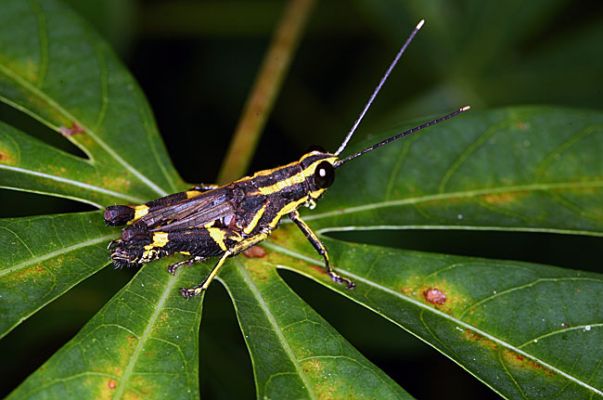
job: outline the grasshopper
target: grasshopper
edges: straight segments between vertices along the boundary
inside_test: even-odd
[[[173,254],[182,254],[188,258],[168,266],[168,272],[173,274],[181,266],[203,261],[211,257],[220,257],[207,277],[199,285],[179,290],[183,297],[189,298],[200,294],[206,290],[228,258],[238,254],[268,238],[284,217],[288,217],[303,233],[323,259],[326,272],[334,282],[344,284],[350,289],[356,285],[350,280],[339,275],[331,265],[326,247],[300,216],[298,209],[303,206],[313,209],[317,201],[334,182],[335,170],[349,161],[385,145],[451,118],[469,109],[467,106],[395,135],[344,158],[340,157],[357,128],[398,61],[423,24],[423,19],[414,29],[398,52],[349,132],[338,149],[333,153],[317,148],[306,153],[297,161],[272,169],[263,170],[225,185],[198,185],[187,191],[173,194],[139,205],[117,205],[107,207],[104,213],[105,223],[112,226],[126,225],[119,239],[112,241],[109,245],[112,260],[116,267],[139,265]]]

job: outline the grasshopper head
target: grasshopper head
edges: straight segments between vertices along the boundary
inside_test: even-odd
[[[303,155],[299,162],[302,168],[304,177],[308,187],[308,193],[311,198],[315,200],[321,196],[327,188],[331,186],[335,178],[335,165],[338,159],[335,155],[331,154],[320,148],[315,148]]]

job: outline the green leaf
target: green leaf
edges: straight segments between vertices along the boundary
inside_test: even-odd
[[[390,399],[412,398],[385,374],[368,361],[289,288],[276,273],[273,264],[267,262],[236,259],[222,275],[222,280],[234,302],[239,322],[252,358],[255,375],[257,398],[369,398]]]
[[[96,213],[46,216],[0,220],[0,252],[5,255],[0,261],[0,337],[4,336],[18,324],[86,278],[107,265],[109,261],[106,248],[108,241],[115,237],[115,230],[106,228],[102,223],[101,216]]]
[[[128,201],[154,198],[182,188],[182,182],[173,168],[162,144],[147,103],[135,82],[105,43],[73,13],[55,0],[33,1],[3,0],[0,18],[0,90],[0,100],[29,115],[75,144],[88,156],[89,160],[65,160],[57,168],[47,169],[58,156],[55,150],[46,156],[47,147],[29,139],[22,138],[19,133],[0,125],[0,169],[5,170],[0,181],[1,186],[74,198],[100,205],[123,200],[118,193],[128,193]]]
[[[199,398],[198,385],[198,327],[200,322],[202,299],[188,301],[179,294],[178,287],[195,276],[199,280],[199,269],[189,269],[175,277],[167,273],[164,268],[168,264],[164,261],[144,268],[67,344],[53,356],[10,395],[10,399],[62,398],[79,398],[83,399],[137,397],[146,398]]]
[[[361,355],[285,286],[275,272],[276,268],[292,269],[339,292],[411,332],[453,360],[505,397],[539,399],[603,396],[603,378],[600,372],[602,311],[600,303],[601,276],[530,264],[427,254],[345,243],[325,238],[335,267],[358,282],[357,290],[349,291],[327,280],[321,262],[301,234],[289,226],[274,233],[267,257],[261,260],[235,259],[220,276],[232,296],[252,357],[258,396],[278,394],[324,397],[376,392],[382,397],[409,397]],[[320,233],[338,230],[436,228],[519,230],[602,236],[603,117],[600,113],[553,108],[526,107],[486,112],[474,112],[345,165],[319,208],[305,218]],[[0,125],[0,186],[66,197],[97,205],[148,200],[183,187],[164,150],[144,96],[111,51],[77,17],[54,0],[4,0],[0,22],[0,99],[73,142],[89,159],[69,155],[6,125]],[[198,332],[203,298],[185,301],[176,289],[200,282],[209,267],[185,269],[174,278],[164,271],[169,259],[147,265],[69,342],[13,392],[12,398],[198,397]],[[101,213],[1,220],[0,246],[8,255],[1,266],[2,334],[107,263],[106,244],[119,230],[103,227]],[[490,51],[483,53],[480,68],[493,58]],[[513,43],[516,38],[495,37],[499,44]],[[527,19],[540,17],[532,8]]]
[[[121,203],[142,203],[148,194],[134,192],[132,195],[119,191],[119,185],[128,185],[128,181],[121,179],[122,175],[116,171],[112,172],[100,170],[90,162],[57,149],[31,137],[7,125],[0,122],[0,186],[13,189],[50,194],[85,202],[97,206],[104,204]]]
[[[473,112],[399,143],[385,147],[341,167],[333,186],[318,207],[304,218],[322,231],[366,229],[478,229],[555,232],[601,236],[603,232],[603,157],[603,117],[602,113],[543,107],[520,107],[487,112]],[[365,140],[358,148],[366,147],[394,131]]]
[[[489,260],[396,250],[324,239],[338,271],[356,282],[357,286],[353,291],[332,283],[321,267],[322,263],[299,233],[296,237],[292,227],[281,235],[288,237],[285,246],[271,244],[269,259],[273,265],[298,272],[317,281],[383,316],[436,348],[506,398],[551,399],[573,399],[603,396],[603,376],[599,367],[603,356],[603,306],[600,301],[600,294],[603,289],[603,275],[519,262]]]

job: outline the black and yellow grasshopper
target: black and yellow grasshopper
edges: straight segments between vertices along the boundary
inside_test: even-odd
[[[298,210],[302,205],[313,209],[316,202],[335,179],[335,170],[347,162],[368,152],[455,116],[470,108],[463,107],[451,113],[395,135],[363,150],[343,158],[339,157],[392,70],[422,25],[422,20],[412,32],[399,51],[341,145],[334,154],[318,148],[305,154],[297,161],[272,169],[264,170],[222,186],[212,185],[199,185],[188,191],[174,194],[154,200],[142,205],[119,205],[107,207],[103,216],[108,225],[127,225],[123,230],[120,238],[110,243],[111,258],[116,266],[130,266],[149,262],[175,253],[184,254],[187,258],[168,267],[169,273],[174,273],[180,266],[205,260],[211,257],[219,257],[219,261],[202,283],[194,287],[181,289],[181,294],[188,298],[199,294],[206,290],[228,257],[234,256],[265,240],[278,225],[283,217],[289,217],[300,229],[324,260],[326,271],[333,281],[354,287],[354,283],[336,273],[330,263],[327,250],[318,237],[300,217]]]

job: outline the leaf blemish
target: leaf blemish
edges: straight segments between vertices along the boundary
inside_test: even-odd
[[[61,134],[67,137],[73,136],[77,134],[84,133],[85,131],[81,126],[74,122],[73,122],[69,128],[63,126],[58,129]]]
[[[266,251],[263,247],[257,246],[253,246],[243,252],[243,255],[248,258],[262,258],[266,256]]]
[[[468,340],[475,342],[487,348],[493,350],[497,350],[498,346],[495,342],[469,329],[465,329],[463,333],[464,337]]]
[[[2,150],[0,150],[0,163],[5,164],[14,164],[15,162],[14,158],[9,154],[6,152]]]
[[[447,299],[446,294],[439,289],[437,288],[429,288],[423,291],[423,295],[426,301],[433,304],[438,305],[443,305],[446,301]]]
[[[528,368],[536,370],[540,370],[549,376],[554,375],[553,371],[552,371],[540,364],[522,355],[508,349],[503,350],[503,357],[508,364],[521,368]]]
[[[322,274],[326,274],[326,271],[324,267],[316,265],[310,265],[310,268]]]
[[[115,380],[111,379],[109,380],[107,385],[109,389],[115,389],[117,386],[117,382]]]
[[[520,195],[520,192],[507,192],[505,193],[500,193],[484,195],[482,198],[486,203],[491,204],[501,204],[510,203],[517,200]]]

